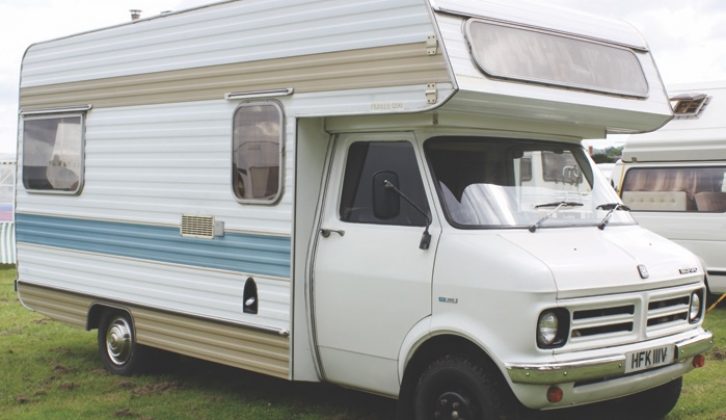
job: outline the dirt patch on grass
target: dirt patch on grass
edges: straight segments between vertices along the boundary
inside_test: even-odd
[[[15,400],[17,404],[26,404],[32,402],[32,401],[29,397],[23,396],[17,396]]]
[[[76,389],[78,386],[77,384],[72,382],[67,382],[69,383],[63,383],[59,385],[59,389],[69,391]]]
[[[726,349],[725,349],[718,347],[714,347],[710,353],[711,357],[715,360],[721,361],[726,360]],[[724,418],[726,419],[726,414],[724,414]]]
[[[149,395],[158,395],[167,393],[175,390],[180,388],[179,383],[171,381],[173,382],[163,382],[150,384],[135,388],[132,392],[132,395],[136,397],[148,396]]]

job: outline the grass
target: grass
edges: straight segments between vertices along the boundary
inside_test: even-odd
[[[389,419],[395,415],[395,401],[321,384],[290,383],[188,358],[166,355],[167,363],[162,363],[152,374],[130,377],[114,376],[103,370],[97,356],[95,334],[64,325],[27,310],[19,304],[12,287],[16,271],[11,268],[0,268],[0,418],[15,419],[131,418],[138,419],[328,419],[333,420],[356,419]],[[687,374],[681,399],[668,420],[700,419],[726,419],[726,302],[721,307],[707,316],[706,327],[715,332],[717,345],[708,358],[706,367]]]

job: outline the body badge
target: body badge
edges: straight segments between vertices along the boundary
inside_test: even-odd
[[[647,279],[649,276],[648,270],[647,269],[645,265],[641,264],[637,266],[637,268],[641,278],[643,279]]]

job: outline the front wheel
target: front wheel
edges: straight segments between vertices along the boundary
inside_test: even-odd
[[[437,420],[450,419],[459,420],[512,419],[517,417],[513,408],[516,403],[504,382],[499,380],[497,373],[478,364],[463,356],[453,355],[447,355],[435,361],[421,374],[415,391],[414,404],[415,419],[420,420]]]
[[[114,311],[104,314],[98,330],[98,347],[100,356],[105,368],[115,374],[127,376],[142,370],[146,361],[145,352],[146,349],[136,343],[134,327],[131,318],[127,313]]]
[[[657,387],[623,398],[624,408],[625,413],[633,415],[632,419],[647,420],[659,420],[664,418],[676,405],[680,396],[682,385],[682,377]]]

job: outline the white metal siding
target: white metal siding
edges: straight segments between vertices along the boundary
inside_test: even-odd
[[[244,205],[237,202],[232,191],[231,178],[232,117],[237,103],[225,101],[209,101],[190,103],[99,109],[90,111],[86,120],[85,149],[85,185],[80,195],[76,196],[27,193],[20,182],[18,186],[17,211],[70,217],[179,226],[182,214],[215,216],[217,220],[223,221],[227,230],[264,234],[291,235],[295,123],[287,124],[283,196],[277,205]],[[18,160],[22,163],[22,150],[19,150]],[[22,167],[19,175],[22,180]]]
[[[424,42],[433,29],[426,0],[366,0],[350,1],[328,0],[247,0],[209,6],[201,9],[138,22],[34,45],[29,49],[23,62],[21,87],[25,87],[222,64],[390,45]]]
[[[74,251],[65,251],[53,248],[22,243],[17,247],[21,263],[19,267],[19,276],[21,280],[29,283],[148,307],[242,323],[289,331],[290,307],[290,282],[261,276],[253,276],[257,284],[259,302],[257,315],[244,314],[242,310],[244,286],[247,274],[146,261]]]

